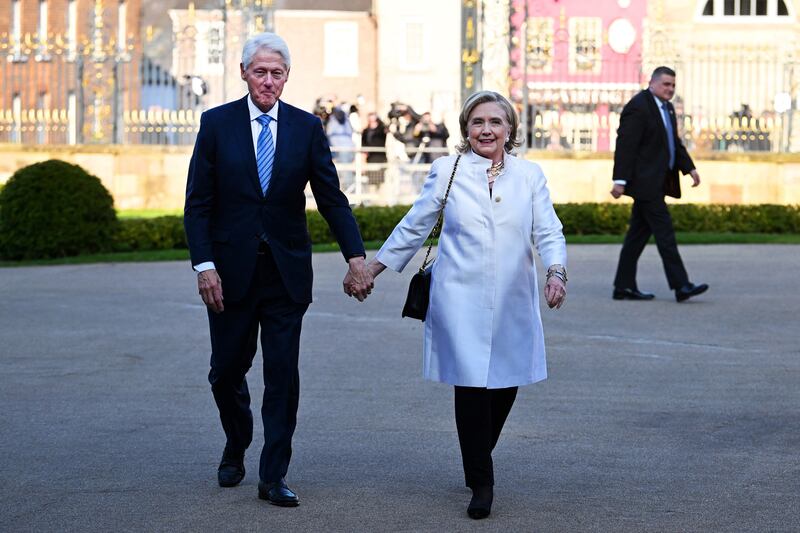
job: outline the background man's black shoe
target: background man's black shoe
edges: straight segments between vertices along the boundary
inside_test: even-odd
[[[630,288],[623,289],[615,288],[612,296],[614,300],[650,300],[654,298],[654,294],[650,293],[645,293],[641,292],[637,289],[628,289]]]
[[[218,470],[218,482],[221,487],[232,487],[238,485],[243,479],[245,475],[244,458],[244,453],[232,453],[226,449],[223,454]]]
[[[472,488],[473,495],[467,509],[467,513],[470,518],[478,520],[486,518],[490,515],[493,498],[493,486],[479,486]]]
[[[679,302],[685,301],[691,297],[696,296],[705,292],[710,287],[706,284],[701,284],[697,285],[690,283],[676,290],[675,291],[676,300]]]
[[[259,482],[258,487],[258,497],[274,505],[285,507],[295,507],[299,505],[299,498],[287,485],[283,477],[280,481],[267,483]]]

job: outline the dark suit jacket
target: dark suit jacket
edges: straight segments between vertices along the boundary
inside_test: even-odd
[[[678,170],[686,174],[695,168],[694,163],[679,138],[674,108],[671,103],[667,102],[675,143],[675,168],[669,170],[669,151],[666,134],[661,112],[649,90],[645,89],[633,97],[624,107],[620,119],[614,159],[613,180],[626,180],[625,193],[635,199],[650,200],[662,198],[667,195],[680,199],[681,194]]]
[[[262,194],[258,176],[246,96],[241,99],[203,112],[188,174],[184,221],[192,264],[213,261],[221,278],[224,298],[230,302],[244,298],[252,280],[260,241],[267,241],[290,298],[299,303],[310,303],[312,298],[311,246],[305,214],[305,188],[309,181],[319,211],[328,223],[346,259],[365,253],[359,231],[345,195],[341,192],[327,139],[319,119],[313,115],[280,101],[275,158],[271,178],[266,195]]]

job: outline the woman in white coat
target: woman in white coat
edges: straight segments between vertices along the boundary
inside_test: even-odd
[[[459,146],[460,157],[444,211],[444,221],[432,273],[431,295],[424,336],[424,378],[455,385],[455,413],[466,483],[474,493],[467,510],[471,518],[486,518],[492,508],[494,478],[491,454],[520,386],[546,379],[545,349],[541,322],[534,256],[534,246],[548,270],[544,293],[548,307],[560,308],[566,296],[566,248],[561,224],[554,211],[543,173],[537,164],[509,155],[517,142],[518,117],[510,103],[498,93],[484,91],[473,94],[465,103],[459,118],[462,142]],[[387,267],[400,273],[423,244],[438,217],[456,159],[455,155],[435,160],[418,198],[368,266],[375,277]]]

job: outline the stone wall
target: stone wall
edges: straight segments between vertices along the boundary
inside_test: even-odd
[[[691,188],[692,180],[687,176],[681,177],[682,197],[680,203],[749,204],[772,204],[795,205],[800,204],[800,154],[700,154],[693,157],[701,178],[701,185],[696,188]],[[604,202],[613,200],[610,195],[613,154],[607,153],[593,154],[556,152],[532,152],[528,157],[541,165],[546,175],[554,202]]]
[[[115,198],[115,206],[119,209],[170,209],[183,207],[188,163],[191,156],[192,147],[136,146],[89,146],[42,146],[34,147],[5,144],[0,144],[0,183],[4,182],[18,169],[36,162],[52,159],[58,159],[79,165],[99,178]]]

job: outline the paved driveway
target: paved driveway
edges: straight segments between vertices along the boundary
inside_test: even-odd
[[[421,323],[398,317],[410,271],[383,274],[372,297],[362,305],[340,293],[345,264],[338,254],[316,254],[315,300],[304,324],[301,361],[301,408],[289,481],[303,499],[299,509],[274,508],[256,498],[258,438],[247,456],[247,480],[237,489],[219,489],[214,476],[224,440],[206,378],[209,349],[207,326],[191,273],[185,263],[127,264],[0,269],[0,477],[0,529],[4,531],[645,531],[800,531],[800,343],[797,246],[683,246],[682,252],[693,281],[711,283],[708,294],[679,306],[668,290],[655,249],[649,246],[640,264],[640,288],[658,293],[654,302],[612,302],[611,281],[619,246],[570,246],[570,296],[562,311],[544,311],[550,380],[522,389],[495,454],[497,485],[493,515],[481,524],[470,521],[464,511],[470,493],[463,487],[450,388],[421,380]],[[260,363],[251,372],[251,390],[261,389]]]

